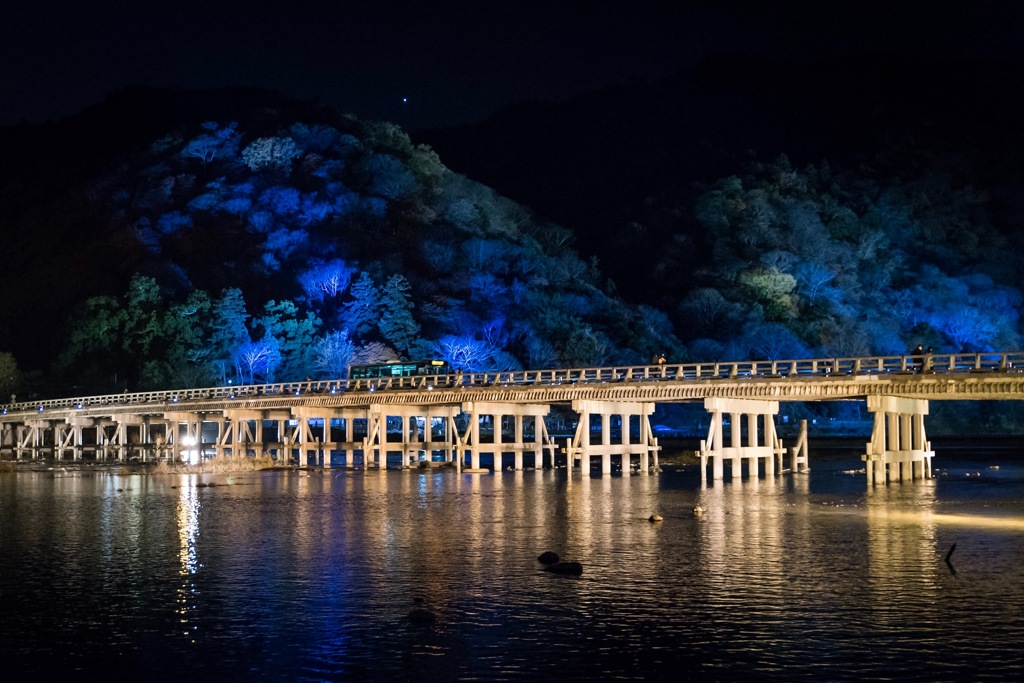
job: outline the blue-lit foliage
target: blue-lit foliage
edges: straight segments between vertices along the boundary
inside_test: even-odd
[[[969,188],[955,187],[947,175],[927,173],[905,184],[882,184],[870,176],[834,173],[826,166],[794,170],[783,157],[772,164],[753,164],[748,175],[720,179],[696,201],[695,216],[703,231],[704,243],[696,247],[713,258],[709,267],[696,274],[697,286],[681,293],[676,309],[691,352],[699,358],[764,358],[795,354],[833,356],[904,353],[918,342],[942,351],[976,351],[1020,346],[1019,288],[1006,285],[1006,237],[994,229],[974,207],[979,199]]]
[[[439,354],[465,370],[592,364],[611,359],[639,363],[656,349],[683,354],[668,325],[646,325],[643,313],[603,293],[597,266],[580,259],[570,247],[571,233],[558,226],[535,223],[527,210],[485,187],[448,171],[430,148],[413,144],[398,126],[345,119],[338,126],[294,121],[250,131],[235,123],[208,123],[180,137],[170,136],[151,146],[148,155],[97,183],[138,239],[143,269],[155,276],[140,279],[124,297],[92,300],[68,326],[62,369],[91,365],[90,381],[99,385],[115,374],[140,388],[180,383],[283,380],[343,373],[347,363]],[[206,303],[193,302],[183,311],[190,293]],[[93,322],[107,320],[107,329],[97,331]]]
[[[466,372],[475,372],[493,369],[492,357],[495,350],[487,342],[465,335],[446,335],[435,342],[433,349],[433,355],[442,360],[446,361],[452,368]]]
[[[335,299],[344,293],[348,288],[355,270],[340,259],[333,259],[327,262],[316,260],[312,261],[309,268],[301,272],[298,278],[305,294],[306,300],[313,304]]]
[[[330,331],[318,339],[313,349],[313,364],[317,372],[317,377],[328,378],[338,378],[347,376],[348,367],[353,364],[352,359],[356,347],[345,331]]]
[[[466,370],[642,362],[655,352],[686,358],[667,314],[649,307],[627,305],[601,291],[598,264],[580,259],[570,247],[572,235],[560,226],[535,223],[523,208],[444,168],[430,151],[412,145],[398,128],[373,123],[359,137],[327,127],[290,128],[276,136],[249,138],[235,126],[218,127],[183,144],[177,162],[172,147],[147,164],[141,204],[129,207],[115,181],[105,185],[149,254],[173,260],[164,269],[177,275],[156,300],[134,287],[123,300],[99,299],[83,309],[108,326],[101,331],[81,319],[66,341],[65,365],[103,348],[136,355],[134,378],[147,384],[206,373],[220,381],[280,379],[342,371],[343,361],[436,354]],[[672,311],[696,360],[901,353],[917,342],[948,351],[1013,347],[1019,343],[1021,291],[1006,284],[994,257],[1006,240],[983,223],[961,234],[967,219],[959,202],[944,210],[941,199],[960,196],[935,178],[899,189],[859,184],[856,192],[843,189],[849,180],[822,169],[794,170],[784,159],[717,182],[696,201],[694,217],[704,229],[711,266],[697,274],[698,286],[679,292]],[[223,273],[219,298],[209,298],[209,312],[185,345],[168,340],[174,283],[210,282],[209,272]],[[269,155],[264,165],[242,162],[238,149],[270,138],[293,140],[279,155],[267,141],[253,148]],[[273,292],[261,315],[249,317],[242,291]],[[218,267],[204,271],[193,244],[210,244]],[[94,365],[116,366],[99,352]],[[216,152],[201,156],[199,140]]]

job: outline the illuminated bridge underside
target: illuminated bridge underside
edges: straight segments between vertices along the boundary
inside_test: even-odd
[[[649,366],[510,372],[350,381],[332,380],[240,387],[222,387],[50,400],[5,405],[0,416],[0,454],[18,459],[84,457],[123,459],[133,452],[154,457],[183,458],[189,449],[184,439],[194,439],[218,456],[267,452],[303,464],[331,465],[332,452],[341,454],[346,467],[387,467],[387,453],[399,453],[402,467],[413,465],[423,454],[478,470],[480,453],[493,453],[496,471],[509,455],[511,467],[524,468],[524,454],[539,468],[558,451],[566,453],[566,465],[600,456],[602,473],[611,472],[611,456],[617,456],[623,473],[630,473],[634,455],[644,474],[651,454],[656,471],[658,446],[648,420],[657,403],[702,402],[712,416],[710,431],[699,452],[715,479],[724,478],[724,462],[732,461],[731,476],[737,477],[744,462],[751,474],[807,470],[805,433],[785,467],[785,450],[773,427],[779,402],[864,400],[875,417],[875,428],[864,455],[869,482],[930,477],[932,453],[924,432],[924,418],[931,400],[1024,400],[1024,353],[1001,353]],[[569,407],[580,416],[575,435],[559,450],[546,431],[544,418],[554,404]],[[217,424],[216,437],[203,445],[203,425]]]

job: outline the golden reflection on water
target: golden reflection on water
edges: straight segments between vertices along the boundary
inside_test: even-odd
[[[177,593],[177,612],[183,635],[194,636],[192,632],[195,628],[189,624],[189,615],[196,607],[194,603],[195,583],[194,576],[199,568],[196,543],[199,534],[200,506],[196,478],[190,475],[182,475],[180,479],[178,491],[177,516],[179,573],[181,580]]]
[[[797,537],[811,533],[802,515],[790,515],[780,479],[770,478],[734,481],[700,489],[698,501],[704,512],[698,516],[699,544],[698,548],[700,577],[708,587],[707,598],[710,604],[731,605],[742,595],[756,592],[758,604],[771,604],[773,600],[781,606],[802,558],[786,555],[789,547],[801,548],[802,544],[790,544],[782,536]]]
[[[702,608],[735,617],[771,640],[771,622],[804,606],[810,616],[837,604],[863,606],[868,625],[898,624],[901,617],[892,610],[893,595],[912,587],[917,605],[928,609],[949,573],[942,564],[940,527],[956,523],[1020,530],[1024,519],[1002,520],[940,513],[933,481],[873,489],[852,496],[814,494],[807,475],[726,481],[692,487],[666,487],[667,476],[595,476],[550,470],[460,474],[451,470],[343,471],[274,473],[255,478],[255,488],[224,487],[198,492],[195,481],[185,477],[178,493],[179,573],[178,611],[183,629],[194,639],[195,575],[202,566],[197,555],[201,497],[215,508],[203,519],[204,529],[213,523],[213,536],[227,534],[241,543],[222,542],[214,557],[204,541],[205,564],[267,567],[275,572],[267,599],[276,599],[282,579],[291,587],[317,583],[308,573],[330,578],[330,593],[317,599],[342,603],[358,593],[373,617],[403,620],[417,597],[424,597],[438,614],[459,613],[466,624],[490,627],[484,607],[493,599],[516,605],[520,595],[593,616],[628,592],[621,614],[662,613],[669,595],[698,597]],[[536,556],[548,549],[585,566],[580,579],[554,580],[542,572]],[[246,514],[234,516],[233,496],[252,497],[237,507]],[[663,514],[664,522],[647,521],[653,513]],[[710,630],[698,636],[714,640]],[[447,628],[441,619],[434,630]]]

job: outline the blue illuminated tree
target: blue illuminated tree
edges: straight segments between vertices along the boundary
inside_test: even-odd
[[[319,377],[328,378],[342,378],[347,376],[348,367],[351,363],[355,347],[346,331],[330,331],[315,342],[313,349],[313,363]]]
[[[301,272],[298,279],[306,295],[306,300],[315,303],[322,302],[327,299],[333,299],[344,293],[348,288],[355,270],[340,259],[335,259],[325,262],[317,260],[312,261],[309,268]]]
[[[268,171],[275,171],[286,175],[290,172],[292,162],[300,155],[301,151],[295,141],[288,137],[269,137],[265,138],[258,138],[249,144],[241,153],[242,161],[254,172]]]
[[[240,137],[236,129],[238,123],[232,122],[224,126],[214,122],[206,122],[201,125],[207,132],[192,139],[185,145],[181,153],[183,157],[198,159],[203,165],[207,165],[219,158],[231,157],[237,154]]]
[[[491,369],[491,358],[493,349],[485,342],[466,335],[448,335],[436,341],[433,348],[435,357],[446,361],[452,368],[467,372],[479,372]]]
[[[242,344],[236,351],[235,362],[239,370],[239,374],[242,381],[252,384],[263,381],[268,381],[280,359],[278,344],[272,337],[267,337],[256,342],[248,341]]]
[[[386,154],[375,154],[371,153],[364,162],[365,167],[371,178],[371,192],[389,199],[398,199],[414,193],[418,188],[416,180],[412,173],[406,169],[405,165],[393,156]]]

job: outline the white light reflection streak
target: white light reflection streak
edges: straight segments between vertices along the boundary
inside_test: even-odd
[[[179,559],[180,565],[179,574],[182,580],[178,593],[177,608],[184,635],[193,637],[194,641],[196,626],[189,626],[188,614],[195,608],[192,598],[196,588],[192,576],[197,573],[199,566],[196,549],[196,539],[199,534],[199,500],[195,482],[191,476],[183,476],[181,480],[180,493],[177,512],[179,541]]]

